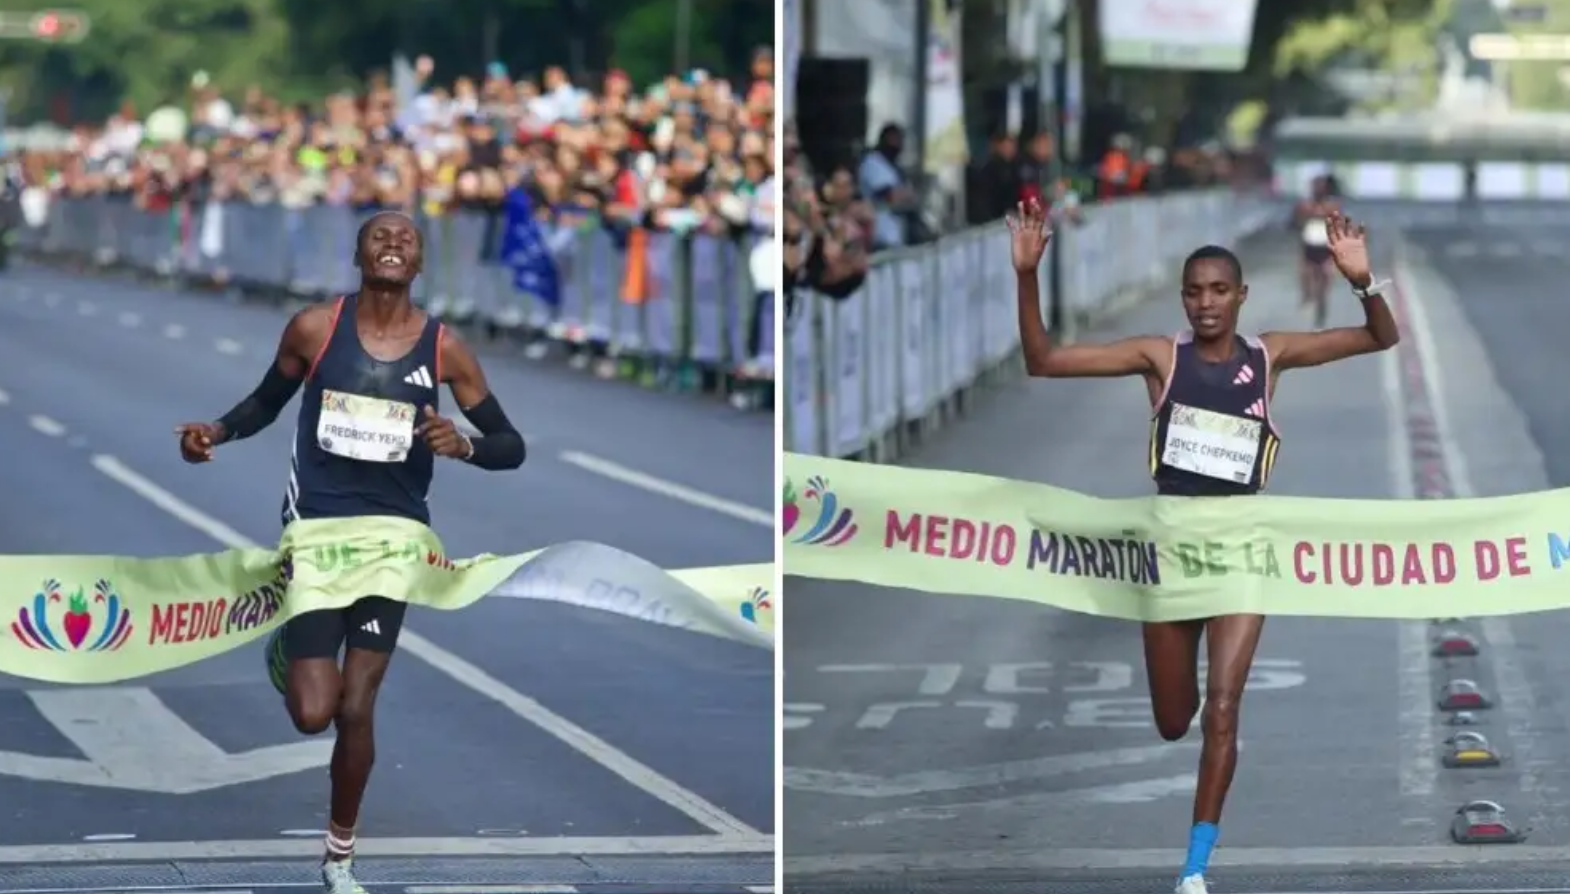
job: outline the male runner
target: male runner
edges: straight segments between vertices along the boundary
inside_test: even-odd
[[[1394,347],[1399,330],[1371,275],[1364,229],[1335,214],[1326,223],[1332,260],[1365,306],[1365,326],[1243,337],[1237,333],[1238,315],[1248,293],[1238,259],[1225,248],[1206,246],[1189,255],[1182,272],[1182,302],[1190,328],[1171,337],[1134,337],[1107,344],[1054,346],[1040,316],[1037,269],[1051,234],[1041,207],[1033,204],[1009,219],[1017,284],[1019,328],[1028,373],[1042,377],[1143,377],[1153,410],[1149,464],[1160,495],[1207,496],[1254,495],[1265,485],[1280,444],[1268,408],[1278,376],[1287,369],[1310,367]],[[1216,840],[1223,803],[1236,766],[1239,704],[1265,618],[1257,615],[1237,615],[1182,622],[1145,624],[1142,634],[1155,723],[1162,738],[1174,742],[1186,734],[1199,706],[1197,663],[1201,636],[1207,634],[1209,667],[1202,722],[1203,743],[1188,854],[1176,888],[1177,894],[1208,894],[1204,876]],[[1195,435],[1206,441],[1228,440],[1227,450],[1215,455],[1192,450]]]
[[[516,469],[525,459],[524,441],[491,393],[476,357],[451,331],[412,304],[411,285],[423,266],[423,239],[413,221],[398,212],[374,215],[359,231],[354,261],[361,274],[360,292],[301,310],[287,323],[274,360],[257,389],[216,422],[179,426],[181,456],[189,463],[209,462],[217,445],[249,437],[269,426],[304,384],[283,510],[283,524],[300,519],[398,516],[429,524],[427,497],[436,455],[492,470]],[[267,652],[270,673],[298,730],[313,735],[336,723],[337,737],[331,763],[331,801],[322,879],[329,894],[366,894],[352,874],[356,824],[374,758],[373,713],[378,691],[399,635],[406,604],[368,593],[347,609],[309,612],[292,619],[272,635]],[[481,437],[468,438],[436,410],[443,381]],[[382,438],[358,438],[356,434],[386,434],[389,418],[407,422],[391,449]]]
[[[1323,329],[1327,323],[1328,307],[1329,271],[1331,255],[1327,225],[1330,218],[1340,213],[1331,175],[1319,175],[1312,180],[1309,195],[1294,206],[1293,225],[1300,231],[1301,251],[1300,267],[1301,301],[1303,306],[1312,308],[1316,328]]]

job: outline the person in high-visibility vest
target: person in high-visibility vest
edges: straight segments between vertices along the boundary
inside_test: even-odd
[[[1134,191],[1135,161],[1132,155],[1133,139],[1125,134],[1120,134],[1113,138],[1112,144],[1097,167],[1097,197],[1103,201],[1132,194]]]

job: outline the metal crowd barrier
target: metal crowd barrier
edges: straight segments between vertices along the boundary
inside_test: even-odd
[[[752,383],[774,378],[774,295],[755,291],[748,262],[753,240],[645,230],[638,239],[600,227],[544,231],[560,284],[559,301],[552,303],[514,289],[511,271],[499,259],[503,221],[479,213],[460,212],[441,216],[416,215],[425,237],[425,270],[416,283],[416,300],[445,320],[487,323],[503,330],[519,330],[572,347],[576,358],[651,361],[636,375],[652,385],[648,370],[657,369],[680,386],[709,372]],[[329,297],[357,289],[357,273],[350,263],[357,229],[371,213],[335,206],[291,207],[236,203],[186,204],[167,212],[147,212],[120,198],[58,198],[51,199],[44,224],[19,233],[19,247],[44,255],[78,256],[101,266],[117,265],[165,276],[309,297]]]
[[[786,357],[784,414],[786,449],[796,452],[888,462],[962,412],[971,389],[1022,373],[1008,231],[1001,222],[951,234],[932,244],[878,254],[861,289],[840,301],[803,290],[785,327]],[[1171,278],[1174,264],[1202,243],[1231,244],[1283,219],[1280,204],[1269,199],[1219,190],[1128,199],[1084,208],[1081,224],[1059,223],[1062,294],[1070,326],[1093,325],[1129,307]],[[1051,282],[1050,255],[1040,270],[1044,302]]]

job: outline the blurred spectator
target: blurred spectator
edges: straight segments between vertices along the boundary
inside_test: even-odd
[[[1036,201],[1048,207],[1057,225],[1081,221],[1081,189],[1073,172],[1056,164],[1054,139],[1047,133],[1037,133],[1027,143],[1024,153],[1019,152],[1017,139],[1013,134],[1003,133],[994,137],[988,156],[975,170],[967,202],[967,215],[972,226],[989,224],[1012,212],[1018,203]]]
[[[1045,171],[1033,172],[1019,158],[1017,139],[1010,132],[993,136],[988,154],[980,166],[973,188],[967,198],[967,206],[972,223],[983,223],[997,220],[1012,211],[1018,203],[1027,197],[1023,190],[1033,188],[1039,193],[1039,184],[1044,182]],[[1038,175],[1027,179],[1029,172]]]
[[[1091,155],[1083,169],[1055,161],[1056,147],[1051,133],[1039,132],[1027,139],[1021,151],[1016,135],[1007,132],[993,137],[988,155],[971,170],[966,214],[972,226],[989,223],[1008,213],[1018,201],[1038,200],[1049,204],[1058,223],[1082,220],[1082,203],[1111,201],[1141,195],[1228,185],[1243,187],[1268,181],[1268,168],[1257,158],[1229,153],[1216,142],[1170,149],[1157,144],[1142,145],[1129,133],[1114,133],[1103,152]]]
[[[793,127],[787,123],[783,153],[785,187],[784,230],[782,234],[784,279],[787,318],[795,312],[795,290],[808,287],[832,299],[843,299],[855,292],[866,278],[870,256],[876,246],[875,235],[877,220],[873,204],[869,203],[856,176],[848,166],[839,166],[820,179],[815,177],[797,143]]]
[[[1113,138],[1111,146],[1101,159],[1097,167],[1097,199],[1103,201],[1130,196],[1141,191],[1143,179],[1142,171],[1133,154],[1133,139],[1125,134],[1120,134]]]
[[[857,181],[860,192],[871,203],[874,212],[873,247],[879,250],[902,246],[908,243],[909,216],[919,208],[919,198],[909,179],[897,164],[904,148],[905,132],[898,124],[888,123],[880,130],[875,145],[863,155],[857,174]]]

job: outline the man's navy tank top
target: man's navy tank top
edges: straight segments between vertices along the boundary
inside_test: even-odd
[[[1164,392],[1153,410],[1149,460],[1159,494],[1185,496],[1225,496],[1255,494],[1266,485],[1281,442],[1270,415],[1270,367],[1267,349],[1258,338],[1239,336],[1229,360],[1210,364],[1198,355],[1191,330],[1175,335],[1172,367]]]
[[[441,323],[429,318],[416,344],[403,358],[385,363],[371,356],[361,344],[356,323],[357,295],[338,298],[329,338],[307,375],[302,396],[282,514],[284,525],[296,519],[341,518],[375,515],[398,516],[429,524],[427,497],[433,473],[433,455],[425,443],[413,434],[427,404],[439,411]]]

